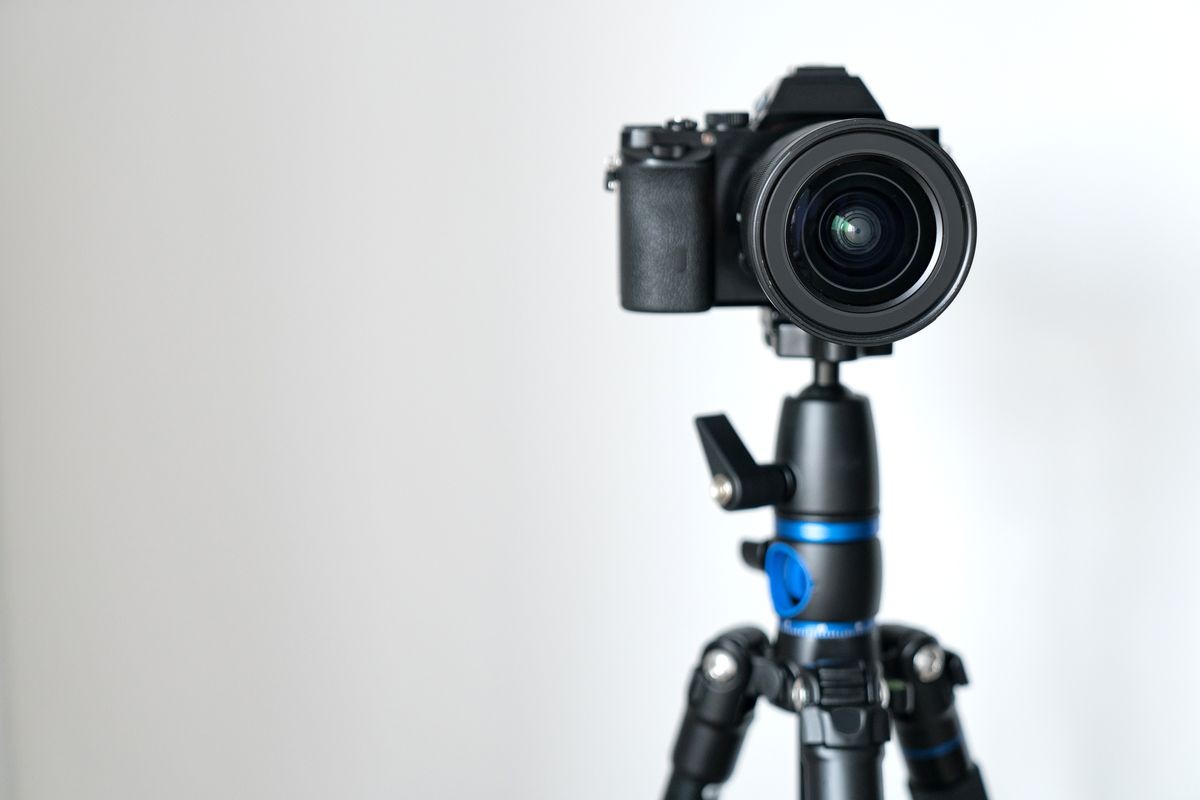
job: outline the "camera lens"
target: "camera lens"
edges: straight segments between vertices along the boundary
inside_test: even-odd
[[[756,163],[742,201],[743,254],[769,301],[783,316],[819,338],[842,344],[880,344],[893,342],[925,326],[947,307],[966,277],[975,245],[975,216],[969,190],[953,162],[935,142],[911,128],[882,120],[852,119],[810,126],[783,137]]]
[[[789,262],[803,283],[820,297],[850,306],[862,307],[887,303],[903,296],[919,282],[927,265],[933,238],[927,234],[935,227],[932,206],[916,182],[895,165],[884,160],[867,158],[851,160],[825,169],[802,187],[793,202],[788,221]]]

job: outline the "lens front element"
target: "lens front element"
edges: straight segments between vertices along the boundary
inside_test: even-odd
[[[830,207],[850,206],[843,211],[834,213],[829,230],[834,242],[843,255],[851,257],[868,254],[877,247],[881,236],[882,228],[878,215],[865,205],[850,205],[850,201],[846,196]]]
[[[789,216],[788,232],[790,264],[804,284],[821,297],[849,306],[862,307],[888,303],[901,297],[919,282],[929,262],[936,225],[931,201],[914,179],[897,166],[880,159],[856,159],[826,169],[805,184],[797,196]]]

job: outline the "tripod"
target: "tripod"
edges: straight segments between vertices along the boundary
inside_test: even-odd
[[[719,635],[705,646],[687,692],[687,706],[675,745],[665,800],[710,800],[731,775],[758,698],[798,714],[800,721],[800,800],[878,800],[882,797],[881,762],[893,721],[906,761],[913,800],[987,800],[981,776],[968,753],[954,703],[954,690],[967,682],[962,660],[928,633],[900,625],[876,625],[881,591],[882,563],[878,538],[878,469],[873,423],[868,399],[850,392],[839,381],[839,364],[861,357],[889,355],[892,346],[852,347],[818,340],[769,311],[764,313],[765,338],[780,356],[813,358],[814,382],[796,396],[784,399],[774,464],[758,465],[724,415],[697,418],[697,429],[713,475],[712,495],[726,511],[772,505],[777,513],[774,539],[742,543],[743,561],[767,574],[772,601],[781,622],[774,642],[759,628],[738,628]]]

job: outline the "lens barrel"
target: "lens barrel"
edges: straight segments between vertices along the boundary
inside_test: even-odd
[[[884,120],[851,119],[811,126],[779,141],[756,163],[741,206],[743,254],[772,305],[795,324],[824,340],[851,345],[885,344],[904,338],[928,324],[949,305],[967,275],[975,247],[976,221],[969,189],[953,161],[933,140],[910,128]]]

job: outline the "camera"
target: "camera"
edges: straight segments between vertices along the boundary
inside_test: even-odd
[[[888,120],[862,81],[839,67],[802,67],[774,83],[752,112],[707,113],[703,127],[691,119],[673,119],[662,125],[631,125],[621,131],[620,154],[607,174],[607,187],[619,191],[620,302],[628,310],[651,312],[701,312],[716,306],[768,306],[812,336],[837,344],[870,346],[892,343],[926,326],[949,305],[965,280],[975,248],[976,222],[970,190],[957,167],[939,143],[938,130],[910,128]]]

